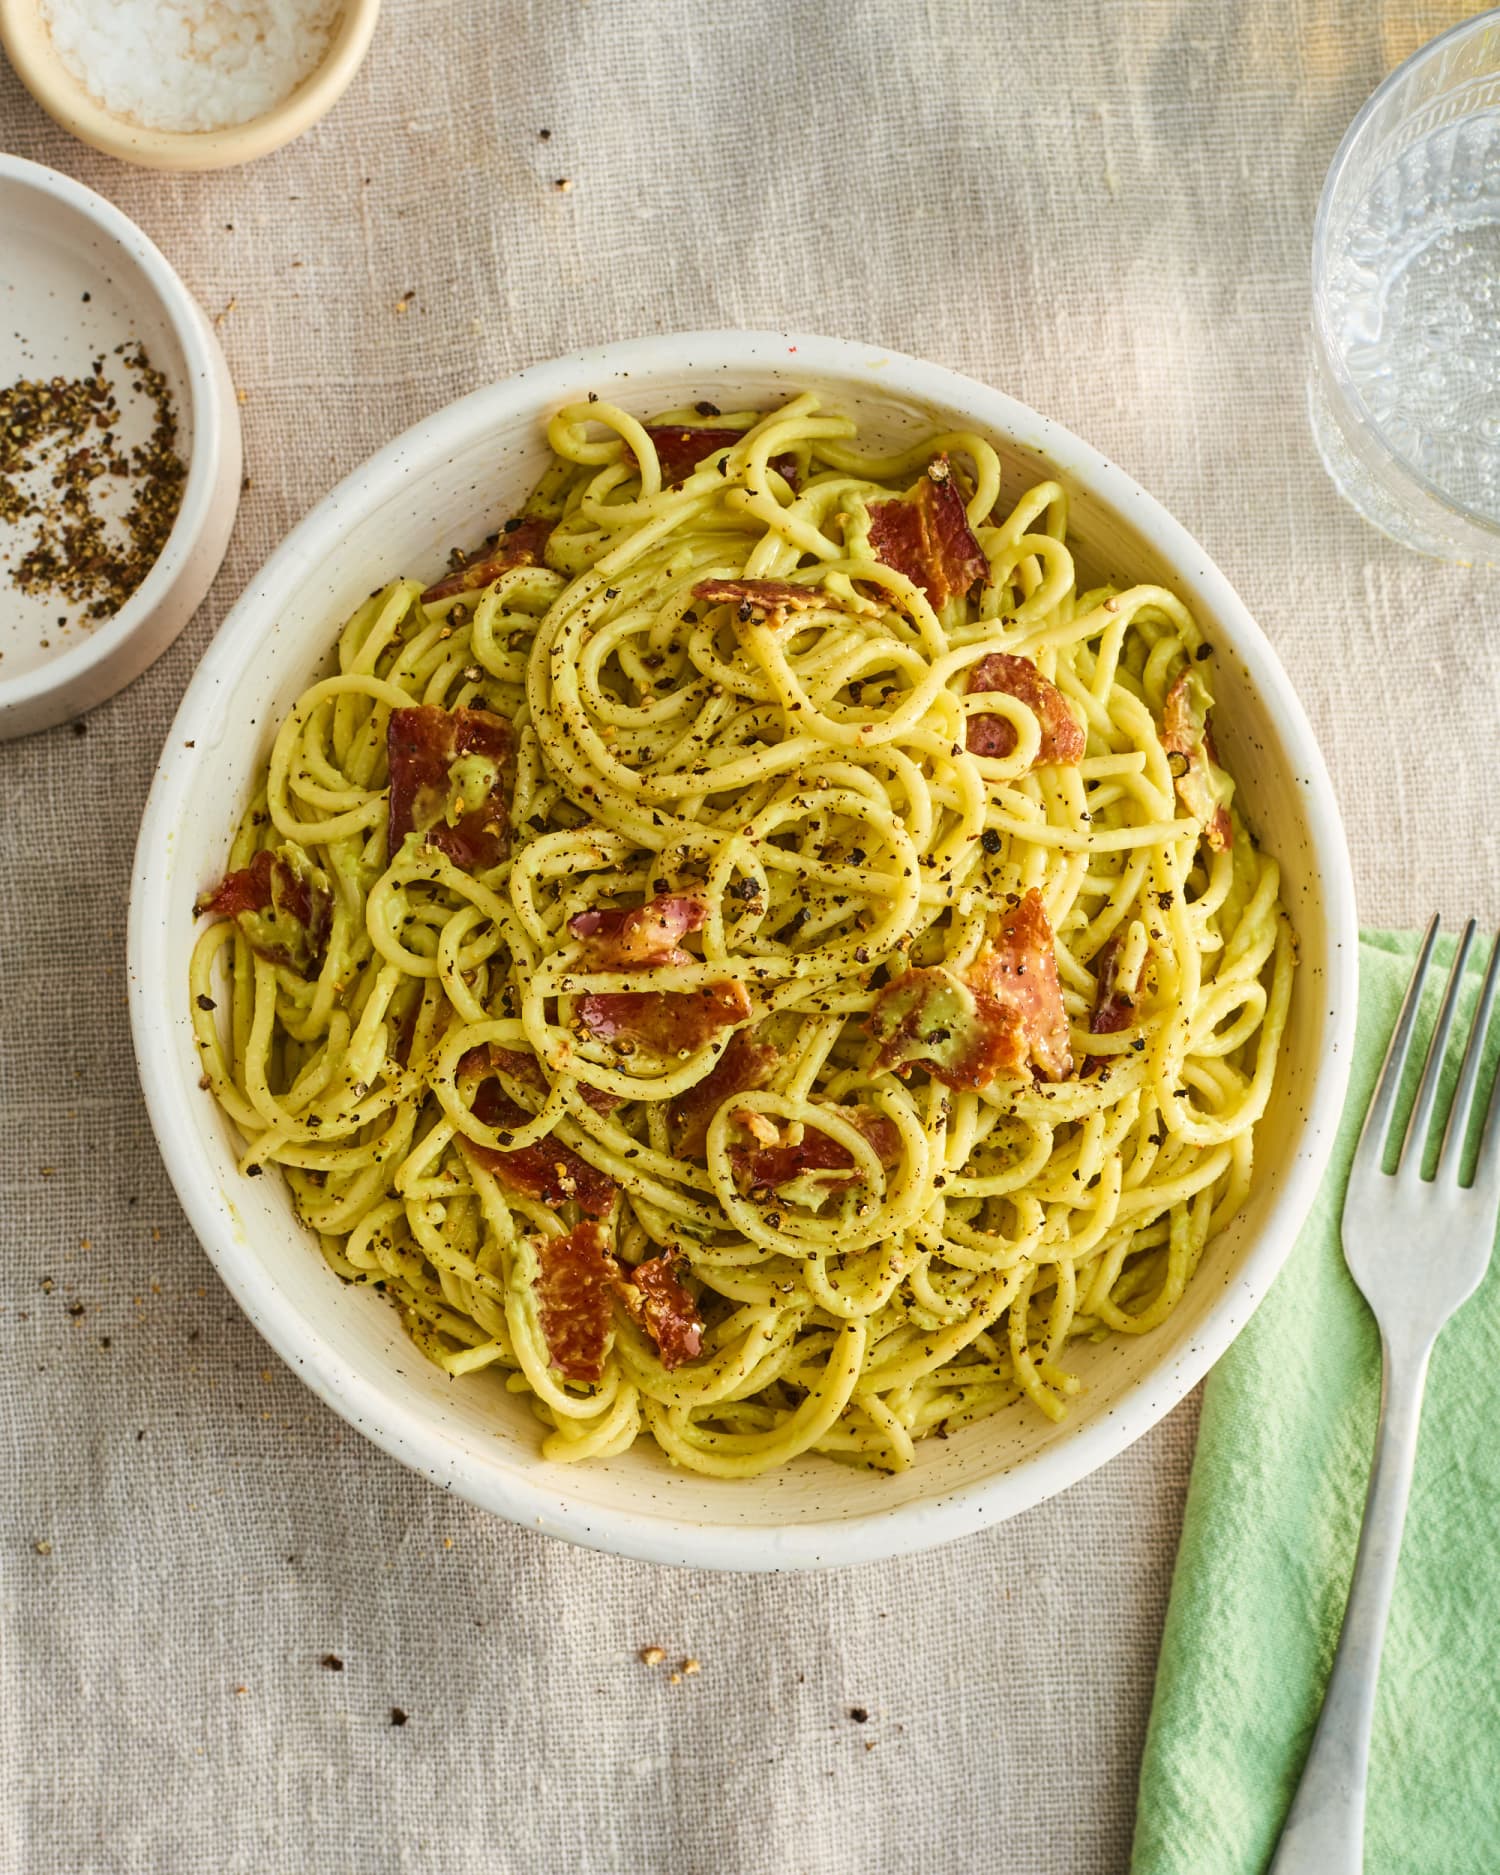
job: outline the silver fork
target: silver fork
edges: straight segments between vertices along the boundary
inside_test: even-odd
[[[1500,939],[1491,954],[1432,1180],[1423,1179],[1423,1168],[1445,1055],[1476,924],[1470,919],[1461,939],[1435,1027],[1395,1174],[1385,1174],[1383,1162],[1439,922],[1432,918],[1354,1155],[1342,1219],[1344,1257],[1381,1330],[1382,1392],[1376,1446],[1358,1549],[1341,1635],[1312,1745],[1268,1875],[1361,1875],[1370,1732],[1380,1658],[1411,1485],[1422,1399],[1431,1351],[1441,1328],[1478,1287],[1489,1262],[1500,1215],[1500,1080],[1489,1101],[1471,1185],[1460,1185],[1464,1150],[1500,968]]]

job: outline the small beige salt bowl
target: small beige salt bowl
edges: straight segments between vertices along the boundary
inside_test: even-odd
[[[215,130],[185,131],[155,129],[107,109],[68,68],[56,49],[41,0],[0,0],[0,43],[19,77],[43,109],[58,123],[85,142],[118,159],[146,168],[176,171],[201,171],[235,166],[269,154],[302,134],[335,106],[362,63],[374,31],[381,0],[346,0],[321,61],[293,90],[270,109],[241,124]]]

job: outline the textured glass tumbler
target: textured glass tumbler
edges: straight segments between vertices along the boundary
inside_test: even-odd
[[[1367,519],[1403,545],[1450,560],[1500,564],[1500,8],[1453,27],[1394,71],[1368,100],[1343,139],[1325,183],[1315,223],[1309,413],[1315,440],[1335,486]]]

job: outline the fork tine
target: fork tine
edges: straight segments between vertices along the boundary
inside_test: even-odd
[[[1441,1149],[1439,1166],[1449,1169],[1455,1183],[1461,1178],[1464,1146],[1480,1073],[1485,1042],[1500,976],[1500,937],[1496,937],[1479,997]],[[1500,1123],[1500,1111],[1492,1102],[1486,1126],[1493,1131]]]
[[[1399,1169],[1408,1171],[1411,1176],[1421,1176],[1428,1136],[1464,971],[1476,928],[1476,920],[1469,918],[1458,944],[1443,999],[1429,1043],[1422,1076],[1405,1135]]]
[[[1500,1074],[1497,1074],[1480,1135],[1474,1173],[1474,1189],[1493,1204],[1500,1205]],[[1477,1080],[1480,1069],[1480,1060],[1492,1007],[1500,990],[1500,940],[1498,940],[1488,970],[1469,1051],[1474,1058],[1473,1078]],[[1469,1064],[1466,1058],[1465,1073],[1467,1077]]]
[[[1436,913],[1429,924],[1386,1054],[1356,1147],[1353,1172],[1381,1172],[1386,1139],[1404,1072],[1422,992],[1440,922]]]

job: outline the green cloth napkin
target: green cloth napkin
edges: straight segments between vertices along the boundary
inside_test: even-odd
[[[1261,1307],[1209,1378],[1167,1618],[1141,1778],[1131,1875],[1262,1875],[1275,1846],[1312,1734],[1340,1626],[1362,1512],[1377,1415],[1380,1365],[1377,1329],[1343,1262],[1338,1227],[1352,1152],[1419,942],[1414,936],[1367,935],[1361,943],[1358,1031],[1347,1106],[1329,1173],[1294,1252]],[[1365,1850],[1367,1875],[1464,1875],[1500,1869],[1500,1253],[1479,1290],[1443,1331],[1431,1365],[1414,1486],[1380,1680],[1373,1737]],[[1464,988],[1471,1010],[1488,945],[1480,942]]]

